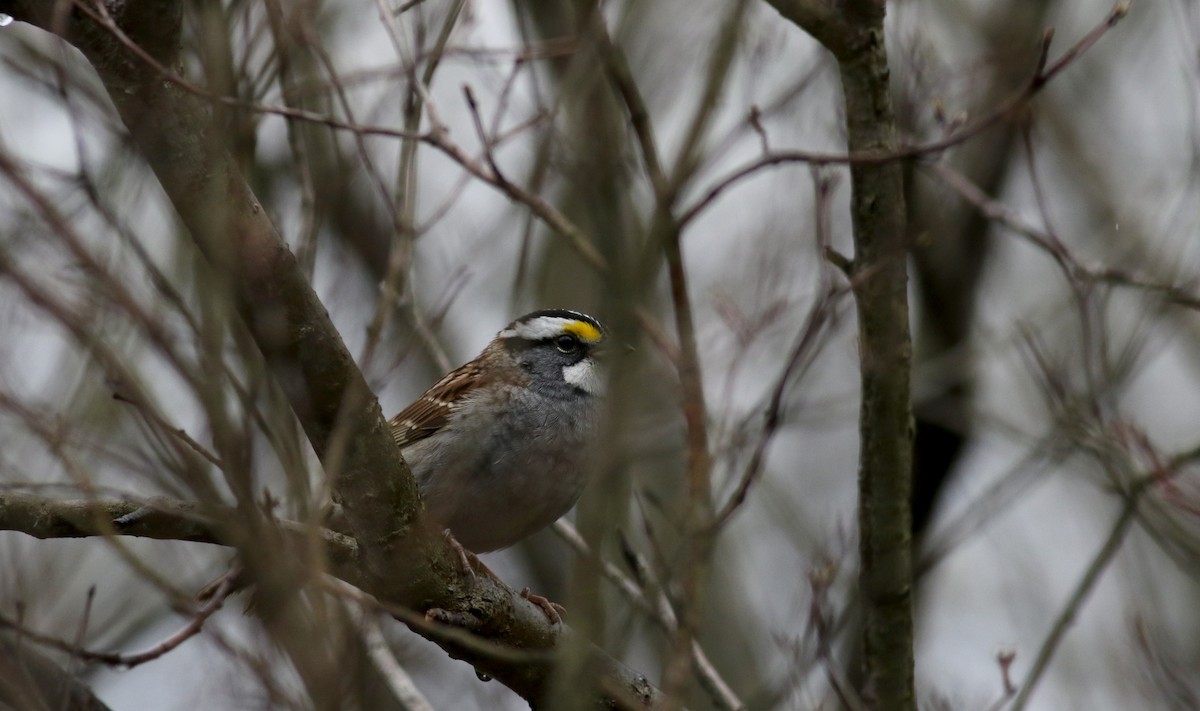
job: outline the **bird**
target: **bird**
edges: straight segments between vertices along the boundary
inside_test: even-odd
[[[476,569],[495,577],[474,555],[507,548],[555,522],[575,504],[587,484],[588,460],[595,448],[604,393],[604,379],[600,363],[608,337],[607,329],[594,317],[566,309],[548,309],[525,314],[500,331],[476,358],[448,373],[389,421],[392,436],[416,481],[428,516],[445,529],[448,542],[458,551],[465,572],[474,575]],[[202,588],[196,599],[206,601],[223,590],[225,595],[247,584],[240,565],[235,564],[229,572]],[[525,589],[520,594],[542,609],[552,624],[560,624],[563,607]],[[332,501],[323,524],[334,531],[349,531],[341,507]],[[122,531],[153,511],[146,506],[113,522]]]
[[[575,505],[587,482],[588,458],[594,450],[605,383],[599,360],[607,340],[607,330],[596,318],[577,311],[547,308],[521,316],[502,329],[477,357],[445,375],[416,400],[389,420],[393,437],[412,472],[430,518],[444,527],[457,543],[474,554],[505,549],[550,525]]]

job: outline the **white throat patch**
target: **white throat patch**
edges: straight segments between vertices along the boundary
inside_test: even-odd
[[[604,387],[601,376],[593,359],[588,357],[572,365],[563,367],[563,379],[569,384],[593,395],[602,395]]]

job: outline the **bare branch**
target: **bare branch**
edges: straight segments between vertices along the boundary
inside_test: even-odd
[[[681,224],[690,223],[728,189],[766,168],[793,163],[820,165],[868,165],[886,163],[936,155],[976,137],[982,132],[1022,111],[1045,86],[1048,81],[1075,62],[1127,14],[1130,4],[1121,2],[1095,27],[1046,69],[1044,61],[1039,63],[1036,70],[1024,85],[985,114],[936,141],[914,145],[899,145],[887,150],[875,148],[837,153],[797,150],[783,150],[765,153],[762,157],[736,170],[717,182],[692,205],[684,209],[679,219]],[[1049,40],[1045,39],[1040,48],[1043,58],[1049,47]]]
[[[1149,277],[1123,269],[1101,265],[1087,265],[1075,256],[1063,242],[1054,235],[1028,224],[1011,208],[987,195],[963,175],[941,162],[925,166],[928,170],[982,213],[985,217],[1022,238],[1054,259],[1068,280],[1101,283],[1143,291],[1158,297],[1167,303],[1194,310],[1200,310],[1200,296],[1183,285],[1157,282]]]
[[[1074,622],[1082,606],[1094,588],[1100,576],[1108,567],[1119,550],[1131,526],[1136,520],[1140,498],[1148,487],[1144,484],[1127,494],[1121,511],[1108,536],[1078,582],[1038,651],[1031,669],[1012,702],[1011,711],[1021,711],[1025,708],[1038,684],[1048,667],[1063,638]]]
[[[678,620],[670,601],[661,590],[655,595],[608,560],[597,560],[601,573],[635,606],[642,610],[668,634],[674,634],[677,629]],[[745,705],[722,677],[698,641],[693,639],[691,653],[692,660],[697,676],[716,706],[724,711],[739,711],[745,709]],[[555,532],[578,554],[586,558],[593,558],[595,554],[571,523],[561,519],[553,525]]]
[[[901,166],[897,162],[874,163],[851,163],[851,217],[855,250],[853,291],[857,308],[861,389],[858,523],[860,555],[859,588],[863,609],[863,697],[868,706],[905,711],[915,709],[913,642],[911,522],[912,460],[911,343],[909,324],[905,231],[906,217]],[[888,58],[884,40],[884,4],[869,2],[849,2],[834,8],[822,4],[800,3],[790,7],[802,10],[792,21],[813,23],[801,26],[825,45],[837,58],[844,99],[849,154],[894,154],[898,148],[898,134],[890,94]]]
[[[80,659],[129,669],[160,658],[201,632],[204,624],[222,605],[233,588],[232,576],[227,574],[220,582],[216,592],[204,604],[194,611],[189,612],[191,618],[184,627],[161,642],[142,652],[130,654],[99,652],[83,648],[78,640],[72,643],[29,630],[17,621],[0,616],[0,627],[16,632],[21,637],[29,639],[39,644],[60,650]]]

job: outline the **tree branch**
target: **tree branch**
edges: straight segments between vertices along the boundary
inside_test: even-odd
[[[404,604],[393,597],[377,596],[391,613],[421,635],[439,644],[451,654],[472,664],[483,673],[495,676],[531,702],[537,701],[552,671],[555,646],[572,633],[567,627],[551,631],[543,613],[497,579],[480,576],[469,607],[455,606],[450,612],[475,616],[483,624],[477,636],[427,620],[421,606]],[[115,535],[224,545],[218,522],[238,514],[233,508],[200,516],[190,504],[158,498],[149,506],[120,499],[64,500],[18,492],[0,491],[0,531],[15,531],[42,539],[95,537]],[[627,668],[595,648],[591,653],[602,674],[603,687],[610,695],[606,702],[613,708],[654,708],[660,695],[644,676]],[[325,549],[330,574],[367,591],[375,579],[363,574],[358,543],[351,537],[321,528],[316,531]],[[311,540],[313,526],[281,519],[276,525],[299,543]],[[111,521],[138,512],[135,522],[116,530]],[[496,632],[503,625],[512,626],[510,631]]]
[[[858,313],[861,385],[859,486],[860,590],[863,608],[864,678],[863,698],[871,708],[914,711],[911,531],[912,444],[911,367],[905,233],[906,216],[900,163],[851,163],[851,215],[855,248],[853,289]],[[844,95],[849,154],[896,152],[898,135],[890,94],[888,61],[883,32],[884,3],[867,0],[847,1],[836,6],[815,0],[769,0],[773,6],[819,40],[836,57]]]

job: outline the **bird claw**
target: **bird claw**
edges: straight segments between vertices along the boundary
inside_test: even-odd
[[[520,592],[521,597],[527,600],[540,608],[546,616],[552,625],[557,626],[562,624],[562,615],[566,613],[566,609],[563,606],[553,602],[543,596],[532,593],[529,588],[525,588]]]
[[[457,554],[461,571],[469,575],[473,580],[477,579],[477,570],[481,572],[494,579],[494,574],[480,561],[476,555],[461,545],[452,534],[451,530],[447,528],[444,532],[445,541]],[[562,624],[562,616],[566,611],[564,607],[547,599],[546,597],[533,593],[526,587],[519,595],[541,609],[551,624],[557,626]],[[469,629],[473,629],[479,626],[479,621],[472,616],[447,611],[442,609],[435,608],[425,612],[427,620]]]
[[[446,528],[443,533],[446,542],[457,554],[460,566],[460,570],[464,573],[470,575],[471,579],[476,579],[476,569],[483,565],[474,554],[463,547],[454,537],[450,529]]]
[[[431,608],[425,612],[426,622],[437,623],[454,627],[477,633],[482,629],[482,623],[479,618],[468,613],[455,612],[439,608]]]

